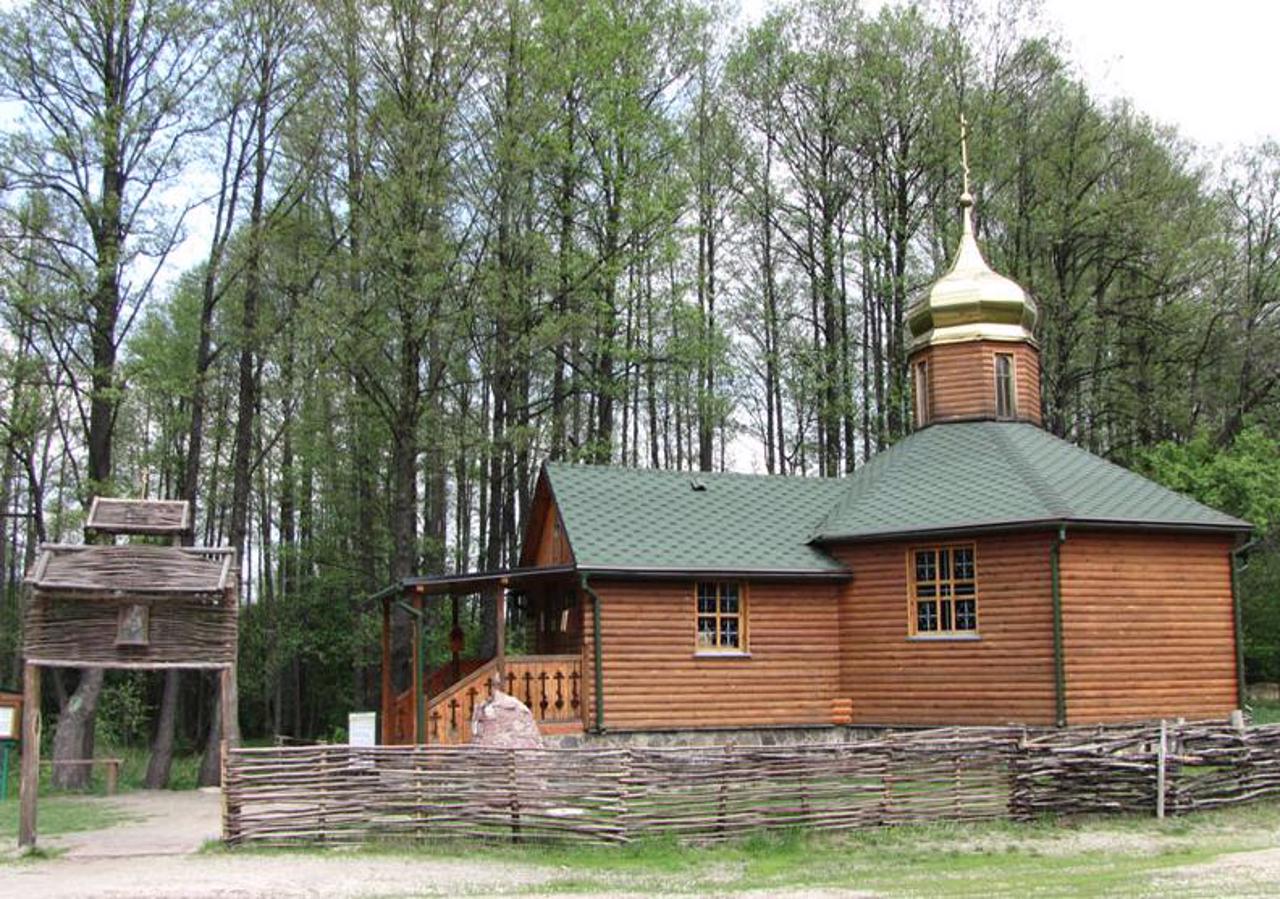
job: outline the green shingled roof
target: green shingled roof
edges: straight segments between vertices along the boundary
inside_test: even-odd
[[[1210,508],[1058,438],[1031,424],[986,421],[940,424],[921,430],[880,454],[848,479],[848,490],[816,529],[815,540],[853,539],[904,533],[1001,526],[1040,522],[1074,522],[1188,529],[1249,530],[1251,525]]]
[[[822,542],[874,538],[894,535],[1067,522],[1179,529],[1250,530],[1250,524],[1216,511],[1025,423],[982,421],[938,424],[909,436],[845,479],[681,472],[547,463],[546,471],[580,569],[597,569],[829,574],[846,569],[819,548]]]
[[[840,479],[772,476],[725,473],[695,473],[547,463],[546,472],[580,569],[644,569],[688,571],[839,573],[845,570],[838,562],[808,543],[815,529],[849,485]],[[693,489],[696,481],[705,489]]]

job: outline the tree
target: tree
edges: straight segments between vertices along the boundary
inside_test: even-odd
[[[157,195],[181,168],[185,144],[205,127],[193,104],[211,60],[205,52],[214,32],[200,5],[179,0],[46,0],[4,13],[0,20],[0,94],[21,104],[25,125],[8,135],[2,165],[8,188],[57,197],[75,216],[78,240],[64,241],[59,234],[46,234],[60,276],[77,295],[74,303],[48,310],[44,316],[61,366],[74,390],[88,452],[83,498],[112,493],[113,436],[123,389],[117,374],[117,351],[179,232],[181,218],[165,211]],[[58,765],[59,761],[92,756],[94,715],[104,676],[100,669],[87,669],[61,713],[54,741],[55,782],[60,786],[82,786],[89,774],[87,767]]]

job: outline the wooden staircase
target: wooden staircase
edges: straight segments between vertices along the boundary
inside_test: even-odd
[[[579,655],[543,655],[539,656],[507,656],[504,683],[505,691],[528,705],[543,734],[571,733],[582,729],[581,661]],[[497,659],[486,660],[464,660],[464,676],[456,682],[436,689],[436,685],[452,675],[452,663],[428,677],[427,744],[456,745],[471,742],[471,723],[475,708],[492,697],[492,682],[497,669]],[[411,688],[395,697],[392,718],[392,743],[414,743],[417,713],[415,698]]]

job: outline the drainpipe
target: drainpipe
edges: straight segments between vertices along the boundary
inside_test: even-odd
[[[1063,618],[1060,569],[1060,548],[1066,540],[1066,524],[1060,524],[1050,549],[1051,592],[1052,598],[1054,667],[1056,718],[1057,727],[1065,727],[1067,723],[1066,683],[1063,632]]]
[[[1231,584],[1231,591],[1234,620],[1238,709],[1244,710],[1246,704],[1247,692],[1245,677],[1242,608],[1238,585],[1238,572],[1247,566],[1242,557],[1260,541],[1255,537],[1230,552]]]
[[[584,591],[592,597],[594,666],[595,720],[595,733],[604,733],[604,703],[601,625],[601,600],[599,594],[589,585],[588,576],[585,572],[581,574],[581,585]]]

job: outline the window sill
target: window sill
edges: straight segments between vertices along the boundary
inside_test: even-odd
[[[693,658],[698,659],[750,659],[752,656],[749,651],[697,651],[693,653]]]
[[[922,642],[926,643],[935,642],[980,642],[982,638],[977,634],[941,634],[937,635],[913,635],[906,638],[908,642]]]

